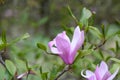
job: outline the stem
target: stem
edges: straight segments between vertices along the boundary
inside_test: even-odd
[[[1,53],[0,56],[0,60],[1,64],[5,67],[5,63],[2,58]]]
[[[6,67],[5,64],[5,63],[2,57],[3,56],[1,55],[6,53],[6,46],[3,51],[0,52],[0,61],[3,66]]]
[[[7,68],[5,64],[5,61],[3,59],[2,54],[5,54],[6,52],[6,46],[2,52],[0,52],[0,62],[4,67],[7,71],[10,76],[11,74]]]
[[[99,48],[105,44],[106,40],[104,40],[100,45],[96,46],[93,50],[95,50]]]
[[[65,68],[63,70],[54,80],[58,80],[63,74],[71,69],[71,67],[72,66],[69,65],[65,66]]]

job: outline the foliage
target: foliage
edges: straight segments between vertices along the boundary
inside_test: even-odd
[[[26,0],[24,4],[18,4],[21,5],[26,9],[24,9],[20,7],[14,7],[12,13],[10,12],[9,16],[4,15],[3,19],[0,19],[1,23],[0,24],[0,31],[2,31],[0,35],[0,63],[1,61],[0,68],[0,80],[14,80],[18,79],[27,80],[54,80],[62,72],[65,74],[60,76],[59,80],[85,80],[80,74],[82,70],[90,69],[91,70],[95,70],[97,63],[98,65],[101,61],[105,61],[109,66],[110,64],[110,72],[113,73],[120,65],[120,59],[119,61],[120,55],[120,30],[119,25],[120,27],[120,21],[116,19],[114,23],[108,23],[100,25],[99,20],[97,21],[94,20],[98,18],[97,14],[98,15],[100,16],[100,14],[95,13],[91,10],[82,6],[77,6],[75,9],[78,8],[78,14],[75,12],[74,8],[71,4],[73,1],[68,2],[69,6],[68,5],[61,8],[61,6],[54,3],[58,3],[54,1],[54,2],[49,4],[49,1],[45,3],[44,0],[39,0],[41,1],[35,0]],[[59,57],[60,56],[53,53],[52,54],[48,47],[48,42],[52,39],[60,32],[64,30],[69,37],[72,38],[71,35],[72,36],[74,30],[73,26],[77,26],[75,25],[79,25],[81,30],[84,30],[85,35],[85,39],[84,44],[78,51],[76,57],[76,58],[73,64],[66,68],[65,66],[66,66],[63,62]],[[88,3],[85,3],[86,0],[82,2],[86,4],[90,4],[95,1],[93,0],[88,1]],[[119,80],[120,76],[119,73],[114,80]],[[19,3],[21,2],[17,0],[14,2],[14,6]],[[48,2],[49,6],[49,9],[45,7]],[[40,6],[45,8],[43,10],[38,8],[40,7]],[[118,9],[120,8],[115,8],[117,9],[113,9],[113,12]],[[5,9],[6,8],[2,7],[1,11]],[[8,2],[3,0],[1,0],[5,2],[4,3],[4,4]],[[74,1],[77,2],[74,4],[79,5],[78,2]],[[61,26],[62,25],[61,29],[57,26]],[[100,2],[102,1],[96,1],[97,2],[95,3]],[[36,10],[37,8],[37,12],[33,12]],[[24,5],[26,5],[27,3],[28,7]],[[40,14],[38,17],[38,13]],[[57,5],[58,7],[55,6]],[[82,10],[79,9],[81,8]],[[5,57],[7,56],[8,58]]]

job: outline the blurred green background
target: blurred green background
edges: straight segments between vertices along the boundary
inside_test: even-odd
[[[47,47],[48,42],[54,38],[57,34],[64,30],[63,28],[64,26],[75,27],[76,25],[75,21],[73,19],[69,14],[68,10],[67,9],[67,5],[69,5],[73,13],[76,17],[79,20],[81,16],[81,12],[83,8],[84,7],[85,7],[90,10],[93,14],[94,18],[90,21],[92,26],[98,26],[98,28],[103,24],[106,26],[110,26],[115,27],[111,30],[110,34],[114,29],[120,29],[120,22],[119,24],[120,18],[120,0],[1,0],[0,5],[0,35],[4,29],[5,30],[6,30],[7,41],[9,42],[25,33],[29,33],[30,37],[28,39],[24,40],[22,40],[11,46],[7,48],[7,58],[9,58],[14,61],[18,61],[15,59],[19,59],[24,61],[26,60],[32,65],[38,64],[38,66],[42,66],[44,68],[43,70],[47,71],[47,69],[50,70],[52,70],[53,65],[56,64],[61,64],[62,68],[63,67],[62,65],[63,63],[61,59],[54,56],[49,56],[45,54],[44,53],[44,52],[37,48],[36,43],[39,42],[44,43]],[[74,79],[70,78],[67,80],[78,80],[80,76],[80,71],[79,71],[75,74],[77,74],[77,76],[73,74],[72,76],[75,77]],[[22,72],[20,69],[19,73],[23,73],[24,72],[24,68]],[[76,71],[80,67],[73,66],[76,67]],[[80,65],[84,64],[81,60]],[[70,77],[71,74],[67,76],[68,77]],[[58,62],[55,61],[58,59]],[[32,77],[30,80],[33,80]],[[6,59],[6,55],[5,53],[5,57]],[[34,80],[38,80],[36,79],[38,78],[34,79]],[[53,73],[54,75],[56,74],[54,73]],[[48,66],[49,64],[49,68]]]

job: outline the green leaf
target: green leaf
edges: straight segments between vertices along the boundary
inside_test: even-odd
[[[98,29],[98,28],[91,26],[89,26],[89,29],[92,34],[96,36],[100,39],[104,36],[102,34]]]
[[[99,50],[100,55],[102,59],[103,60],[104,60],[104,56],[101,50]]]
[[[5,63],[7,69],[12,76],[14,76],[16,71],[16,68],[14,64],[12,64],[14,63],[9,60],[6,60]]]
[[[107,28],[106,37],[107,40],[111,38],[116,36],[116,34],[119,38],[120,32],[119,26],[115,25],[116,24],[112,24],[106,27],[109,27]]]
[[[4,30],[2,33],[2,41],[5,45],[6,43],[6,32]]]
[[[73,19],[76,23],[76,24],[80,26],[80,28],[82,28],[81,24],[78,20],[74,15],[72,12],[72,11],[69,5],[68,4],[67,9],[69,14]]]
[[[30,37],[29,33],[26,33],[21,36],[10,42],[9,45],[16,43],[21,40],[23,40],[29,37]]]
[[[0,50],[3,50],[7,45],[8,44],[0,44]]]
[[[5,69],[0,63],[0,80],[4,80],[5,74]]]
[[[75,29],[72,30],[73,27],[69,28],[67,26],[63,25],[62,28],[66,31],[67,31],[68,34],[73,34],[73,30]]]
[[[47,80],[48,78],[48,72],[45,72],[41,74],[41,76],[43,80]]]
[[[107,30],[105,32],[105,26],[103,25],[101,25],[102,33],[104,38],[105,38]]]
[[[42,80],[47,80],[48,78],[48,72],[43,72],[42,67],[39,68],[40,72],[40,73]]]
[[[18,72],[22,73],[23,71],[27,71],[26,66],[26,65],[25,61],[21,60],[17,58],[16,57],[15,62]]]
[[[29,37],[30,37],[29,33],[25,33],[24,35],[20,37],[21,40],[25,39]]]
[[[45,45],[41,43],[37,43],[37,47],[45,51],[47,50],[46,46]]]
[[[1,37],[2,35],[2,38],[0,42],[0,50],[4,49],[5,47],[6,49],[7,43],[6,37],[6,33],[7,32],[3,31]]]
[[[88,20],[92,15],[91,11],[85,8],[84,7],[82,11],[82,15],[80,21],[80,22],[84,25],[88,24]]]
[[[40,74],[44,73],[42,72],[42,68],[41,65],[39,69],[40,73]]]
[[[120,64],[120,60],[116,58],[109,58],[112,60]]]
[[[120,35],[120,30],[114,33],[113,31],[113,34],[112,34],[108,36],[107,35],[107,40],[117,35]]]
[[[76,56],[75,62],[82,57],[90,54],[93,52],[93,49],[90,49],[86,50],[79,50],[78,53],[77,58]]]
[[[120,65],[120,64],[116,63],[111,65],[113,66],[110,68],[110,72],[113,73],[117,70],[115,69],[118,69]],[[114,80],[118,80],[120,79],[116,79]]]
[[[84,57],[82,56],[88,55],[93,52],[93,49],[90,49],[86,50],[79,50],[79,56]]]
[[[110,60],[111,58],[111,56],[107,56],[105,60],[106,62]]]

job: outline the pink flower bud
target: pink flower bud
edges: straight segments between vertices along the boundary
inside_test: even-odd
[[[48,44],[49,47],[52,52],[59,55],[65,63],[66,64],[70,65],[71,64],[73,63],[76,56],[76,54],[78,50],[82,45],[84,41],[84,31],[80,31],[80,30],[79,26],[77,26],[74,31],[73,37],[71,43],[69,37],[67,36],[65,31],[63,31],[63,32],[58,34],[53,40],[54,41],[50,41]]]
[[[95,72],[93,72],[89,70],[86,71],[86,75],[83,74],[83,70],[81,73],[82,76],[86,78],[88,79],[86,80],[113,80],[117,74],[119,70],[119,68],[112,74],[108,71],[108,67],[106,63],[103,61],[102,61],[100,65],[101,66],[97,66]]]

